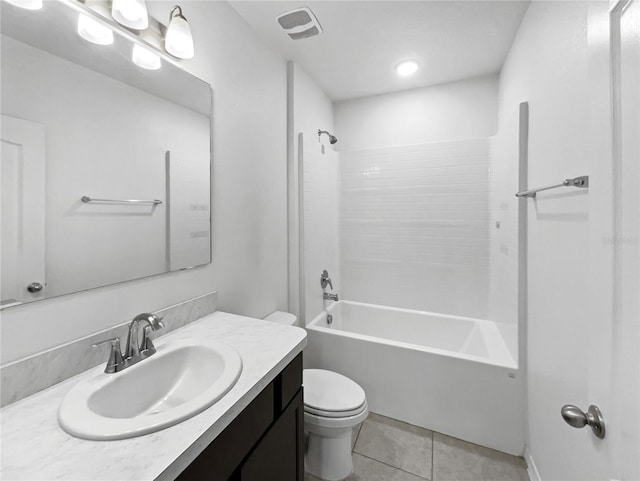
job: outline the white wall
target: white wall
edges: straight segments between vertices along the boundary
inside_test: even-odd
[[[184,68],[213,85],[214,92],[214,120],[212,190],[212,227],[213,263],[193,270],[162,275],[3,310],[0,326],[2,337],[2,364],[10,361],[120,323],[140,312],[157,309],[217,289],[220,309],[246,315],[261,317],[277,309],[287,309],[286,140],[286,65],[284,59],[268,50],[232,8],[224,2],[189,2],[184,8],[195,38],[195,59],[183,62]],[[149,3],[150,13],[157,18],[165,18],[174,3],[158,1]]]
[[[320,282],[320,276],[323,270],[327,269],[332,279],[334,290],[339,292],[341,287],[339,265],[338,236],[338,155],[329,143],[326,135],[318,137],[318,129],[334,132],[333,106],[331,101],[315,83],[299,66],[292,64],[290,78],[293,88],[293,119],[291,131],[295,137],[294,149],[297,168],[302,168],[303,208],[303,234],[302,245],[304,252],[302,291],[304,308],[303,316],[307,322],[311,320],[323,310],[324,304]],[[298,145],[301,137],[303,145]]]
[[[534,201],[528,199],[528,359],[528,445],[542,479],[601,479],[596,473],[597,458],[585,455],[594,444],[594,438],[585,432],[576,432],[563,423],[558,412],[563,404],[572,403],[586,407],[588,396],[587,365],[589,340],[586,272],[576,268],[589,258],[588,243],[588,191],[577,190],[541,195]],[[532,2],[505,63],[500,80],[499,125],[498,144],[505,142],[502,134],[511,128],[514,110],[521,101],[529,101],[530,108],[529,165],[529,186],[542,186],[575,176],[588,174],[589,114],[587,47],[587,2]]]
[[[341,183],[340,224],[340,244],[342,283],[345,299],[484,319],[488,319],[489,281],[489,227],[488,182],[489,145],[487,139],[480,139],[344,152],[340,153]]]
[[[486,137],[493,135],[496,131],[497,117],[498,78],[495,74],[457,82],[410,90],[389,94],[335,102],[336,135],[341,140],[337,147],[341,151],[391,147],[434,142]]]

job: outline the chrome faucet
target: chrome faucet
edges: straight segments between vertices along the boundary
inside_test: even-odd
[[[325,268],[321,275],[320,281],[322,289],[326,289],[327,284],[332,291],[333,289],[332,282],[328,272]],[[339,301],[338,293],[330,294],[326,292],[323,292],[323,300],[328,300]]]
[[[156,331],[163,327],[162,318],[152,314],[144,313],[136,316],[129,325],[126,348],[124,353],[121,352],[120,343],[120,339],[116,338],[103,341],[93,344],[93,348],[106,343],[111,343],[110,355],[104,373],[114,373],[119,372],[154,354],[156,350],[149,335],[151,331]],[[143,328],[143,334],[142,339],[139,343],[139,330],[143,322],[149,324]]]
[[[143,313],[136,316],[129,325],[126,348],[124,355],[125,359],[134,359],[141,356],[147,357],[156,352],[155,348],[149,336],[149,330],[156,331],[163,327],[162,318],[150,313]],[[139,329],[142,323],[146,323],[149,325],[143,329],[143,340],[138,344],[139,336]]]

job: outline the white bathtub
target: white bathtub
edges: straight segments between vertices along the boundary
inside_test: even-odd
[[[518,366],[494,322],[346,301],[340,301],[332,305],[308,324],[308,345],[305,351],[305,365],[339,372],[355,380],[365,389],[371,411],[469,441],[520,456],[524,448],[524,385]],[[327,324],[327,312],[333,316],[333,323]]]

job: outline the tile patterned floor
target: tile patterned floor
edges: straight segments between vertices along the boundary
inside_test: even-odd
[[[524,459],[463,441],[389,418],[370,413],[366,421],[354,429],[352,445],[353,449],[354,471],[347,481],[529,481]],[[321,481],[307,473],[304,481]]]

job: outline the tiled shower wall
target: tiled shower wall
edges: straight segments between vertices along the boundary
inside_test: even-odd
[[[342,297],[348,300],[487,319],[489,315],[490,254],[489,157],[489,139],[475,139],[390,148],[340,152],[339,246]]]

